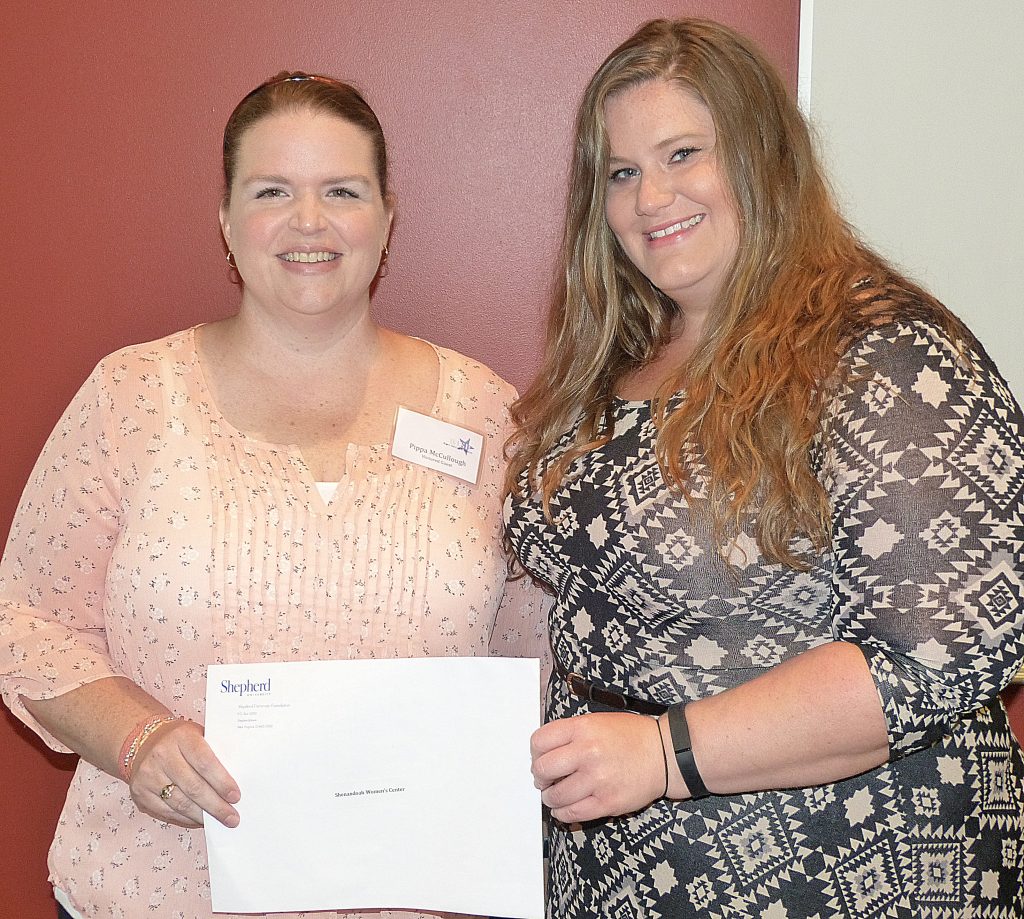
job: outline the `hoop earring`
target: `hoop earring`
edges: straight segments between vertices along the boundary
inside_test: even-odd
[[[232,251],[229,249],[225,257],[228,264],[232,269],[237,269],[237,266]]]
[[[378,276],[382,278],[388,275],[388,265],[387,265],[389,253],[388,247],[385,243],[382,248],[381,258],[378,269]]]

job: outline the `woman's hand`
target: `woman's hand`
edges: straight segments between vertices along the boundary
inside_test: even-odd
[[[154,818],[187,828],[202,827],[204,811],[228,827],[238,826],[239,815],[232,805],[240,800],[240,792],[235,782],[219,761],[205,740],[201,728],[192,721],[173,721],[162,726],[148,739],[133,761],[129,786],[131,797],[140,810]],[[167,794],[161,795],[163,789],[169,789]]]
[[[657,720],[643,715],[617,713],[591,713],[548,723],[534,733],[531,740],[535,786],[543,791],[542,801],[551,808],[552,817],[564,823],[575,823],[637,811],[661,796],[665,788],[665,762]]]

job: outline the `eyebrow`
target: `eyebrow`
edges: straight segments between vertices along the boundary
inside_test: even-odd
[[[273,174],[259,174],[242,179],[243,184],[257,184],[264,183],[289,185],[291,181],[284,176]],[[348,176],[328,177],[319,184],[324,185],[333,185],[359,182],[371,184],[369,176],[362,174],[353,174]]]

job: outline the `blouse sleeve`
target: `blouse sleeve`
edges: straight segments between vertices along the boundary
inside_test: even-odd
[[[550,676],[551,668],[551,655],[548,637],[547,614],[552,598],[533,582],[529,576],[520,573],[521,576],[510,576],[505,585],[505,592],[496,614],[489,645],[490,656],[539,658],[540,662],[540,684],[542,696]]]
[[[514,562],[506,556],[506,568],[503,594],[498,606],[489,636],[488,651],[490,656],[539,658],[542,688],[546,686],[551,666],[546,613],[552,599],[519,569],[514,569]],[[486,490],[498,517],[495,534],[499,538],[508,522],[509,502],[500,498],[505,476],[507,442],[516,430],[509,411],[518,394],[512,385],[499,378],[487,368],[474,364],[474,372],[478,377],[468,376],[467,381],[473,396],[479,402],[479,414],[491,445],[486,476]]]
[[[940,330],[917,320],[874,329],[848,355],[851,373],[831,404],[822,441],[821,479],[830,497],[833,559],[833,626],[836,639],[859,644],[865,655],[881,700],[893,759],[936,742],[969,712],[992,701],[1020,666],[1024,647],[1024,419],[1006,384],[980,348],[962,356]]]
[[[119,529],[119,477],[114,439],[107,427],[111,420],[112,405],[98,367],[70,404],[45,445],[21,499],[0,566],[0,690],[7,706],[55,751],[71,752],[33,719],[19,698],[48,699],[116,673],[107,651],[104,617],[104,584],[108,563]]]
[[[491,634],[490,645],[490,656],[529,657],[541,659],[542,669],[550,667],[550,653],[547,624],[547,611],[552,599],[529,576],[521,573],[514,575],[510,572]]]

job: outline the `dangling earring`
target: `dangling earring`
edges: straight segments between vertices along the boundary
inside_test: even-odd
[[[388,268],[387,264],[389,253],[388,247],[385,243],[382,248],[381,258],[378,269],[378,276],[382,278],[388,275]]]
[[[241,276],[238,271],[236,261],[232,252],[229,248],[225,258],[229,266],[229,279],[230,283],[241,286],[242,282]]]

